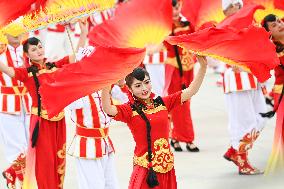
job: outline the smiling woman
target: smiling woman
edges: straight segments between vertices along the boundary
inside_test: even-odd
[[[30,123],[31,139],[28,147],[26,172],[24,181],[23,188],[33,189],[36,180],[38,188],[51,188],[58,189],[63,187],[63,184],[65,172],[65,154],[66,140],[64,112],[60,112],[57,116],[50,118],[44,108],[45,106],[41,101],[41,97],[39,94],[39,89],[40,85],[50,81],[50,76],[46,73],[51,73],[66,64],[74,62],[75,58],[72,56],[66,57],[56,62],[46,62],[44,49],[39,39],[32,37],[23,42],[23,48],[24,52],[28,58],[31,66],[27,68],[18,68],[8,67],[0,61],[0,71],[17,80],[23,82],[29,93],[32,99],[31,118]],[[78,45],[78,48],[84,46],[87,35],[87,25],[83,23],[80,23],[81,33]]]
[[[115,119],[115,120],[122,121],[128,124],[136,144],[133,161],[134,161],[134,167],[130,181],[129,189],[153,188],[168,189],[176,189],[177,187],[174,165],[174,159],[173,154],[170,149],[169,141],[169,126],[168,115],[171,110],[181,105],[192,97],[199,89],[203,80],[206,70],[207,60],[203,57],[198,57],[200,68],[196,77],[188,88],[165,97],[160,97],[154,98],[154,94],[151,92],[152,88],[149,73],[143,68],[135,68],[132,73],[128,74],[125,79],[129,90],[129,102],[125,104],[116,106],[112,105],[109,92],[111,87],[106,87],[102,92],[102,103],[104,111]]]

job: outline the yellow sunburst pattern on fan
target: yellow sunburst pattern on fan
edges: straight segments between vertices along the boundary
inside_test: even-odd
[[[198,26],[197,24],[197,28],[201,26],[203,24],[207,22],[213,21],[217,23],[219,23],[225,19],[225,16],[222,9],[221,1],[211,0],[206,0],[202,1],[202,14],[199,15],[199,19],[200,21]],[[204,8],[207,7],[208,5],[208,8]]]
[[[282,10],[275,8],[274,4],[274,0],[244,0],[244,3],[248,4],[252,3],[261,5],[265,7],[265,9],[263,10],[257,10],[255,14],[255,18],[256,22],[260,23],[265,16],[269,14],[274,14],[281,18],[284,18],[284,10]]]
[[[70,20],[74,18],[79,18],[90,14],[96,11],[101,11],[110,8],[114,7],[115,3],[115,0],[54,0],[47,4],[45,8],[35,13],[32,13],[24,16],[23,21],[25,28],[29,31],[40,29],[47,26],[47,25],[61,22]]]
[[[144,23],[144,25],[140,25],[139,27],[134,29],[135,30],[130,31],[128,37],[127,46],[139,48],[144,48],[146,44],[147,45],[156,45],[160,44],[164,40],[165,36],[169,35],[169,30],[165,26],[153,23],[148,23],[150,24]]]
[[[169,35],[171,31],[172,23],[172,7],[170,1],[166,0],[132,0],[122,5],[117,7],[115,15],[112,19],[107,21],[102,24],[95,27],[93,31],[89,33],[89,38],[94,44],[102,46],[114,46],[122,48],[127,48],[131,47],[140,48],[144,48],[148,45],[158,45],[162,43],[165,37]]]
[[[0,31],[0,44],[7,44],[8,42],[7,37],[2,33],[4,32]]]
[[[10,23],[0,30],[4,31],[3,32],[3,33],[8,34],[15,37],[25,33],[27,32],[27,29],[24,27],[22,17],[21,17],[16,20]]]

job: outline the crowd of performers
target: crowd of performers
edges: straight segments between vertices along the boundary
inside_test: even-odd
[[[145,188],[176,189],[177,185],[174,164],[174,156],[170,146],[175,152],[183,151],[180,142],[186,143],[186,150],[190,152],[199,152],[199,148],[194,143],[194,129],[191,117],[190,100],[199,90],[206,72],[207,64],[211,60],[201,56],[195,56],[185,49],[165,42],[158,47],[149,50],[141,66],[135,69],[119,82],[77,100],[67,107],[71,112],[71,119],[76,126],[76,133],[70,145],[66,143],[66,125],[63,111],[53,118],[48,117],[47,112],[43,107],[39,90],[40,86],[50,80],[46,76],[66,64],[73,63],[77,60],[93,52],[91,46],[86,47],[88,30],[114,16],[114,10],[110,9],[103,12],[94,14],[86,21],[80,21],[76,27],[70,26],[70,31],[76,45],[77,58],[73,54],[66,35],[66,26],[56,25],[48,27],[45,31],[35,32],[33,37],[23,40],[23,36],[6,33],[0,39],[0,132],[1,144],[4,148],[5,157],[9,165],[3,172],[8,188],[13,189],[20,188],[31,189],[35,186],[40,189],[63,189],[67,153],[75,157],[78,174],[78,188],[83,189],[114,189],[119,188],[115,167],[114,146],[109,135],[109,127],[112,119],[127,123],[135,142],[135,148],[133,162],[134,167],[129,183],[129,188],[134,189]],[[272,13],[263,18],[262,26],[271,34],[271,40],[275,43],[277,52],[281,63],[275,69],[275,82],[271,95],[274,100],[274,108],[272,112],[267,112],[265,99],[268,95],[264,84],[259,82],[252,74],[234,66],[221,66],[225,98],[228,112],[228,127],[230,139],[230,145],[224,155],[225,160],[232,161],[237,167],[239,174],[246,175],[263,174],[248,161],[248,152],[256,141],[265,125],[265,120],[276,113],[276,125],[273,148],[266,171],[267,175],[279,169],[283,169],[284,145],[283,129],[284,125],[284,102],[283,98],[284,84],[284,22]],[[180,15],[182,2],[176,0],[172,1],[173,18],[172,31],[171,35],[175,36],[194,32],[194,26]],[[222,0],[223,11],[226,16],[230,16],[240,10],[243,6],[242,0]],[[121,105],[114,105],[112,98],[120,100]],[[193,71],[197,61],[199,69],[195,76]]]

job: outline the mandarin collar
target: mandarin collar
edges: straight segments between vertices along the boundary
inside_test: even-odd
[[[15,52],[13,51],[19,52],[23,51],[23,46],[21,45],[16,48],[15,48],[12,46],[8,44],[7,46],[9,50]]]

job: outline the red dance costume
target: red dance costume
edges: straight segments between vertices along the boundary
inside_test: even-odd
[[[28,90],[31,96],[32,100],[32,105],[31,114],[30,130],[31,136],[34,129],[37,121],[39,120],[39,132],[37,142],[35,148],[35,175],[37,183],[38,189],[45,189],[50,188],[55,189],[59,189],[63,188],[63,184],[65,172],[65,162],[66,140],[66,128],[64,116],[64,112],[59,113],[56,117],[49,118],[46,111],[42,108],[40,117],[38,117],[38,101],[37,90],[33,76],[31,72],[28,72],[28,69],[24,68],[15,68],[15,79],[16,79],[24,83]],[[42,67],[38,64],[34,63],[32,65],[38,69],[37,75],[39,83],[41,84],[48,81],[48,73],[54,72],[58,68],[65,64],[69,64],[69,56],[53,64],[51,69],[46,63],[44,67]],[[29,144],[29,151],[31,148],[31,144]],[[29,162],[29,152],[27,156]],[[27,167],[28,169],[32,167]]]
[[[182,90],[183,85],[188,86],[192,82],[194,75],[193,69],[195,61],[194,56],[185,49],[178,47],[178,53],[180,57],[183,72],[183,76],[181,78],[176,56],[174,46],[169,44],[170,43],[164,42],[167,49],[167,58],[165,62],[165,94],[172,94],[178,91]],[[194,131],[191,116],[190,105],[190,101],[188,101],[171,112],[171,116],[173,124],[172,135],[171,133],[171,138],[182,142],[190,143],[194,141]],[[187,22],[180,22],[180,26],[173,25],[173,35],[178,36],[176,35],[188,34],[194,32],[193,27]]]
[[[16,180],[20,181],[22,184],[25,167],[25,154],[27,149],[29,117],[30,111],[31,100],[28,94],[27,90],[22,83],[16,80],[1,72],[0,73],[0,136],[6,136],[1,140],[3,140],[5,156],[8,161],[10,165],[2,174],[6,180],[8,188],[12,188],[16,187]],[[20,67],[24,67],[25,65],[23,61],[23,47],[19,46],[15,48],[8,44],[7,50],[0,55],[0,61],[6,65],[13,68]]]
[[[116,120],[126,122],[132,133],[136,144],[135,148],[133,162],[134,160],[134,167],[129,185],[129,189],[150,189],[146,181],[148,170],[148,168],[152,166],[157,175],[159,186],[154,187],[154,189],[176,189],[177,187],[174,165],[174,159],[173,154],[170,149],[169,141],[169,124],[168,115],[173,109],[181,106],[181,92],[178,92],[162,98],[159,97],[152,102],[151,106],[147,106],[144,101],[136,101],[150,122],[151,126],[152,155],[152,164],[150,166],[147,158],[148,154],[147,147],[147,131],[145,122],[137,112],[132,109],[130,102],[122,105],[117,105],[118,114],[113,118]]]
[[[281,100],[280,104],[279,104],[281,93],[283,93],[284,79],[284,51],[281,52],[283,53],[279,53],[280,60],[281,64],[275,68],[275,83],[273,89],[274,103],[277,116],[276,117],[276,126],[274,136],[274,140],[271,154],[265,172],[267,174],[277,173],[279,171],[283,171],[284,143],[284,102],[283,95]]]

